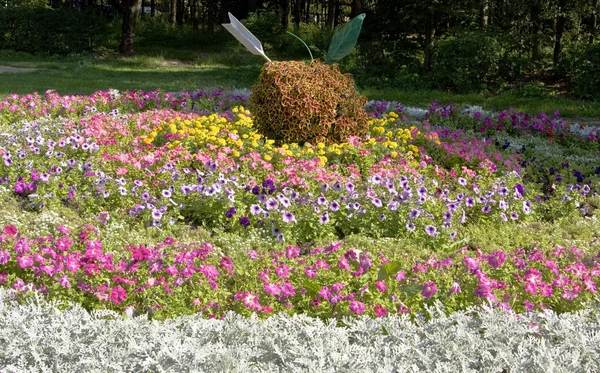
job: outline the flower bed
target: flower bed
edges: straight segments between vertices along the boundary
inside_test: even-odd
[[[0,283],[23,302],[39,290],[47,299],[72,300],[89,310],[106,309],[163,319],[197,313],[206,318],[223,318],[229,311],[264,318],[279,312],[329,318],[362,315],[378,317],[404,313],[414,318],[437,301],[450,313],[485,304],[522,313],[544,309],[560,312],[582,310],[596,297],[600,265],[598,218],[599,145],[595,129],[574,129],[556,117],[507,112],[493,113],[436,106],[422,111],[383,101],[368,103],[370,135],[335,144],[277,144],[254,130],[251,113],[244,108],[249,93],[202,90],[194,92],[99,92],[90,96],[13,95],[0,102],[0,203],[5,213],[0,219]]]

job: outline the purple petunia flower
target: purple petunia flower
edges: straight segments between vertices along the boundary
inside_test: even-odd
[[[273,198],[269,198],[266,203],[266,209],[269,210],[275,210],[277,209],[279,205],[277,201]]]
[[[431,236],[435,236],[437,234],[437,230],[434,226],[430,225],[427,225],[425,229],[426,233]]]
[[[334,200],[330,203],[329,208],[331,211],[335,212],[339,210],[340,206],[338,202]]]
[[[294,216],[291,212],[287,211],[283,213],[282,218],[284,222],[289,223],[296,222],[296,220]]]
[[[325,211],[321,216],[319,220],[319,221],[321,224],[325,224],[329,222],[329,216],[327,211]]]
[[[250,224],[250,219],[247,217],[241,217],[239,220],[240,225],[245,226],[243,227],[248,227],[251,223]]]
[[[438,290],[434,282],[430,281],[431,282],[426,282],[423,284],[423,288],[421,294],[424,298],[430,299],[437,291]]]
[[[226,213],[225,216],[229,219],[231,219],[237,212],[235,207],[231,207]]]

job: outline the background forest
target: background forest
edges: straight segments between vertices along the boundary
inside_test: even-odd
[[[583,99],[599,98],[600,92],[600,46],[597,41],[599,0],[270,0],[266,1],[212,0],[50,0],[4,0],[0,9],[0,49],[51,55],[93,54],[97,56],[117,51],[124,55],[138,54],[157,55],[183,60],[199,59],[202,52],[215,52],[235,59],[245,53],[234,39],[221,27],[230,12],[243,21],[264,43],[269,54],[279,59],[296,59],[309,58],[303,45],[284,31],[292,31],[306,41],[316,57],[324,57],[333,29],[359,13],[367,14],[358,46],[351,56],[342,62],[341,70],[353,73],[360,87],[397,87],[403,89],[438,89],[459,92],[476,92],[497,93],[510,89],[520,96],[532,98],[551,92]]]

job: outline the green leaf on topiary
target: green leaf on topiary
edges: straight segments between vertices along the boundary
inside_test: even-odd
[[[366,16],[364,13],[359,15],[338,29],[333,36],[328,52],[326,63],[329,64],[339,61],[350,53],[355,46],[362,27],[363,21]]]

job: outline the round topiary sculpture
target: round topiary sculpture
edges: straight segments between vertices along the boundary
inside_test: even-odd
[[[353,135],[362,136],[368,133],[367,115],[363,108],[367,100],[357,92],[351,76],[342,74],[334,63],[348,55],[355,46],[366,14],[361,14],[339,28],[332,37],[326,60],[327,65],[314,61],[309,64],[294,61],[288,62],[273,62],[266,56],[262,44],[245,26],[229,13],[230,23],[222,25],[253,54],[262,56],[267,62],[263,70],[250,98],[250,108],[254,115],[254,121],[258,130],[267,137],[279,142],[295,142],[301,144],[307,142],[341,142]],[[310,49],[301,39],[294,35],[306,46],[311,56]]]
[[[252,112],[255,126],[263,135],[280,143],[285,142],[290,143],[321,142],[328,143],[345,141],[350,135],[362,136],[368,134],[368,117],[364,109],[367,99],[355,90],[354,81],[350,75],[341,73],[336,65],[327,65],[317,61],[308,64],[296,61],[286,61],[284,62],[271,62],[266,64],[250,97],[250,108]]]

